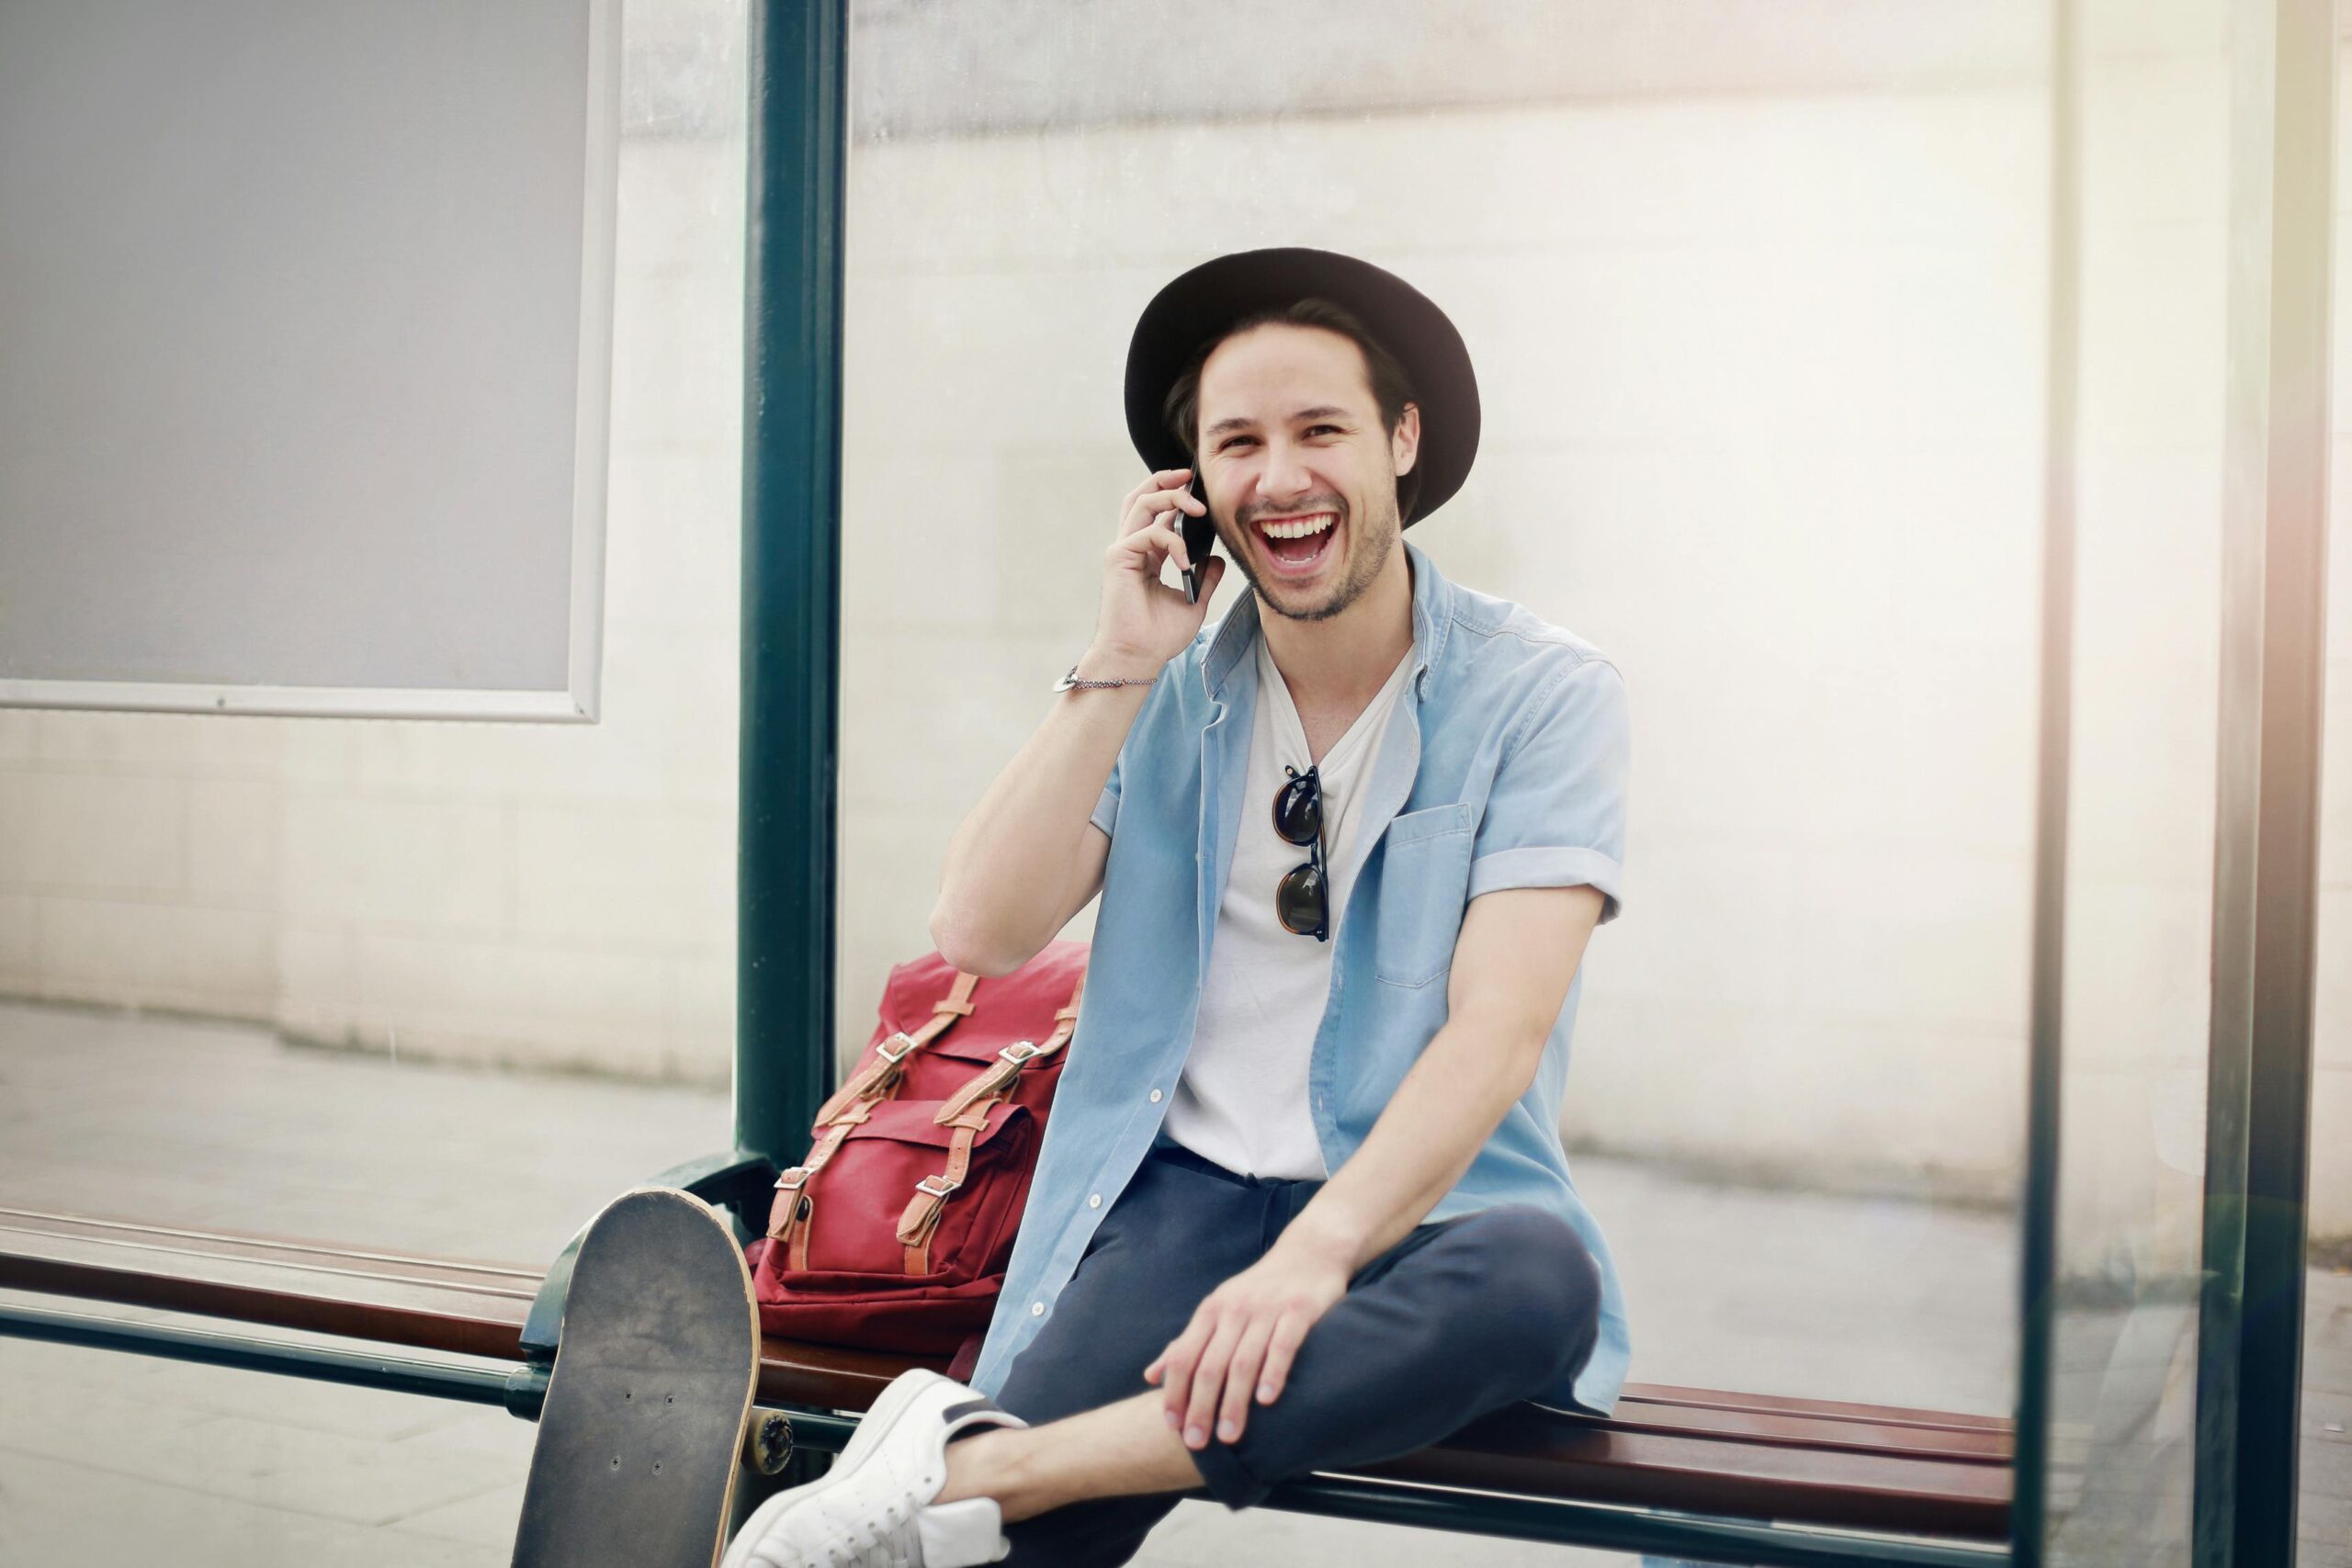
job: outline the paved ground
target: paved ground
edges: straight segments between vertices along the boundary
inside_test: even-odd
[[[287,1048],[257,1028],[0,1003],[0,1203],[313,1235],[494,1258],[542,1260],[613,1190],[728,1138],[723,1095],[629,1084],[466,1072]],[[0,1562],[13,1564],[499,1564],[506,1562],[532,1429],[494,1410],[0,1339]],[[1898,1202],[1745,1191],[1695,1184],[1622,1162],[1583,1158],[1577,1177],[1615,1242],[1635,1318],[1635,1379],[2004,1414],[2013,1397],[2015,1235],[2007,1216]],[[1461,1555],[1420,1532],[1187,1504],[1156,1534],[1142,1561],[1164,1568],[1230,1568],[1251,1563],[1397,1568]],[[2315,1275],[2309,1431],[2352,1423],[2352,1280]],[[2352,1537],[2352,1446],[2330,1450],[2335,1495],[2307,1497],[2305,1568],[2352,1568],[2320,1544]],[[1481,1542],[1481,1563],[1631,1563],[1620,1555]]]

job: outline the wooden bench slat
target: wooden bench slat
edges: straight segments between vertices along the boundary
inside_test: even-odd
[[[2005,1422],[1990,1429],[1926,1427],[1905,1422],[1878,1424],[1862,1418],[1870,1406],[1842,1405],[1826,1417],[1807,1408],[1821,1402],[1787,1400],[1785,1411],[1751,1412],[1739,1404],[1708,1408],[1686,1398],[1652,1407],[1635,1394],[1644,1385],[1630,1384],[1615,1416],[1606,1422],[1561,1414],[1555,1419],[1618,1431],[1893,1455],[1999,1466],[2012,1462],[2012,1447]],[[911,1364],[945,1370],[945,1359],[912,1357],[770,1339],[764,1353],[762,1391],[772,1402],[808,1404],[845,1410],[863,1409],[896,1372]],[[1678,1389],[1679,1396],[1702,1392]]]
[[[117,1229],[104,1232],[40,1231],[0,1222],[0,1248],[19,1235],[35,1237],[51,1248],[118,1263],[124,1268],[144,1267],[158,1271],[191,1267],[202,1270],[232,1262],[256,1269],[276,1269],[311,1278],[339,1279],[406,1287],[429,1283],[458,1292],[530,1302],[536,1294],[536,1280],[501,1276],[494,1281],[469,1270],[443,1266],[403,1267],[381,1256],[354,1255],[346,1264],[329,1263],[315,1248],[275,1249],[262,1247],[221,1245],[201,1249],[178,1241],[144,1241]]]
[[[1612,1430],[1758,1442],[1830,1451],[1881,1452],[1950,1461],[2007,1465],[2013,1461],[2012,1444],[2007,1431],[1934,1428],[1899,1422],[1881,1423],[1852,1416],[1825,1417],[1806,1413],[1759,1412],[1733,1405],[1716,1406],[1679,1405],[1665,1410],[1635,1400],[1623,1399],[1606,1425]]]
[[[1397,1480],[1831,1526],[2005,1540],[2008,1528],[2012,1472],[2006,1466],[1962,1464],[1884,1454],[1847,1454],[1616,1431],[1524,1408],[1498,1412],[1441,1444],[1366,1470],[1368,1473]]]
[[[2012,1487],[2008,1438],[1957,1459],[1917,1447],[1923,1434],[1901,1424],[1883,1428],[1884,1447],[1808,1437],[1800,1416],[1789,1416],[1787,1432],[1724,1437],[1697,1425],[1679,1430],[1649,1429],[1522,1406],[1487,1417],[1437,1446],[1360,1472],[1392,1480],[1814,1524],[1992,1540],[2007,1539]],[[772,1340],[764,1348],[759,1395],[763,1402],[862,1411],[897,1372],[912,1364],[944,1370],[944,1360]],[[1855,1415],[1871,1407],[1848,1404],[1826,1426],[1830,1431],[1865,1427]],[[1686,1416],[1705,1416],[1686,1400]]]
[[[368,1269],[339,1269],[322,1260],[319,1248],[305,1243],[287,1247],[260,1236],[226,1238],[217,1252],[138,1240],[141,1227],[59,1217],[46,1231],[19,1210],[14,1224],[0,1227],[0,1286],[232,1319],[253,1324],[402,1344],[415,1348],[512,1359],[521,1357],[520,1335],[532,1296],[510,1273],[481,1276],[471,1266],[367,1254]]]
[[[537,1290],[545,1270],[502,1263],[390,1251],[369,1251],[331,1242],[167,1226],[0,1206],[0,1229],[25,1230],[34,1234],[117,1235],[151,1246],[174,1241],[207,1244],[191,1249],[198,1253],[226,1251],[280,1257],[310,1255],[327,1264],[382,1263],[408,1269],[480,1278],[486,1284],[504,1283],[521,1289],[526,1295]]]
[[[2009,1434],[2013,1422],[2005,1416],[1863,1404],[1791,1396],[1746,1393],[1731,1394],[1680,1386],[1628,1382],[1623,1389],[1623,1399],[1650,1404],[1738,1410],[1760,1414],[1804,1414],[1828,1418],[1858,1419],[1882,1426],[1910,1426],[1938,1430]]]
[[[1632,1383],[1610,1421],[1521,1405],[1483,1419],[1442,1444],[1361,1471],[1361,1474],[1430,1484],[1829,1526],[1994,1540],[2007,1537],[2012,1481],[2010,1424],[1997,1417]],[[516,1266],[337,1247],[331,1244],[0,1208],[0,1285],[492,1358],[520,1359],[522,1328],[541,1272]],[[759,1396],[766,1403],[859,1411],[910,1364],[944,1369],[944,1360],[772,1339],[763,1346]]]
[[[802,1404],[838,1410],[863,1412],[898,1373],[916,1366],[946,1372],[947,1358],[917,1356],[768,1338],[763,1341],[758,1398],[763,1403]]]

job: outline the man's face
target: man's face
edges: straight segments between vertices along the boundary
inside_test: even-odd
[[[1394,437],[1383,428],[1362,351],[1350,338],[1324,328],[1274,323],[1235,335],[1217,345],[1202,367],[1198,402],[1198,463],[1217,536],[1268,608],[1293,620],[1319,620],[1338,615],[1377,579],[1401,533],[1396,481],[1416,460],[1419,409],[1408,403]]]

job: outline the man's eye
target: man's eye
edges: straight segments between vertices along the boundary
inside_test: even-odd
[[[1221,445],[1220,450],[1229,449],[1237,444],[1252,439],[1247,436],[1235,436],[1228,439]]]

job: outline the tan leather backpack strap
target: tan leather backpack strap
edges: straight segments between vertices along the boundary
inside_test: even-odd
[[[1084,984],[1082,972],[1068,1005],[1056,1013],[1056,1030],[1042,1043],[1018,1041],[1000,1051],[998,1060],[959,1089],[934,1115],[935,1123],[955,1126],[945,1173],[923,1179],[902,1214],[897,1235],[905,1250],[904,1268],[910,1277],[930,1273],[929,1247],[949,1196],[961,1186],[968,1173],[971,1152],[993,1106],[1008,1095],[1023,1069],[1030,1063],[1059,1052],[1073,1036]]]
[[[895,1235],[904,1249],[904,1270],[910,1277],[930,1273],[929,1247],[949,1197],[961,1187],[969,1172],[972,1150],[980,1133],[985,1130],[988,1106],[980,1104],[956,1122],[944,1172],[922,1179],[902,1214]]]
[[[773,1245],[785,1247],[788,1269],[806,1270],[814,1212],[814,1180],[854,1127],[870,1119],[873,1105],[894,1095],[901,1081],[904,1060],[937,1039],[958,1020],[974,1012],[972,998],[979,976],[958,970],[948,995],[934,1005],[933,1017],[914,1032],[897,1032],[876,1046],[874,1058],[861,1066],[820,1109],[817,1123],[825,1130],[805,1162],[780,1175],[768,1233]]]
[[[907,1056],[933,1043],[959,1019],[970,1015],[974,1010],[971,999],[979,976],[957,970],[949,995],[935,1004],[933,1018],[911,1033],[898,1031],[876,1046],[874,1057],[865,1063],[820,1107],[815,1122],[825,1125],[849,1105],[861,1100],[885,1098],[896,1091]]]
[[[871,1104],[862,1102],[851,1107],[828,1127],[804,1163],[783,1172],[777,1179],[767,1234],[772,1244],[786,1247],[787,1267],[796,1269],[807,1269],[807,1251],[814,1204],[813,1181],[855,1127],[871,1118]]]
[[[1046,1054],[1045,1048],[1027,1041],[1018,1041],[1000,1051],[998,1059],[959,1088],[934,1114],[934,1122],[944,1125],[953,1122],[976,1105],[985,1111],[986,1106],[1003,1097],[1028,1062]]]
[[[1028,1063],[1054,1055],[1067,1044],[1074,1032],[1084,984],[1082,975],[1068,1006],[1057,1012],[1055,1032],[1041,1043],[1019,1041],[999,1052],[998,1059],[960,1088],[935,1113],[934,1122],[943,1125],[954,1122],[974,1104],[992,1100],[1010,1093],[1012,1086]]]
[[[1082,971],[1076,983],[1068,1004],[1056,1013],[1056,1029],[1040,1048],[1040,1055],[1048,1055],[1060,1049],[1072,1037],[1080,1009],[1086,976]]]

